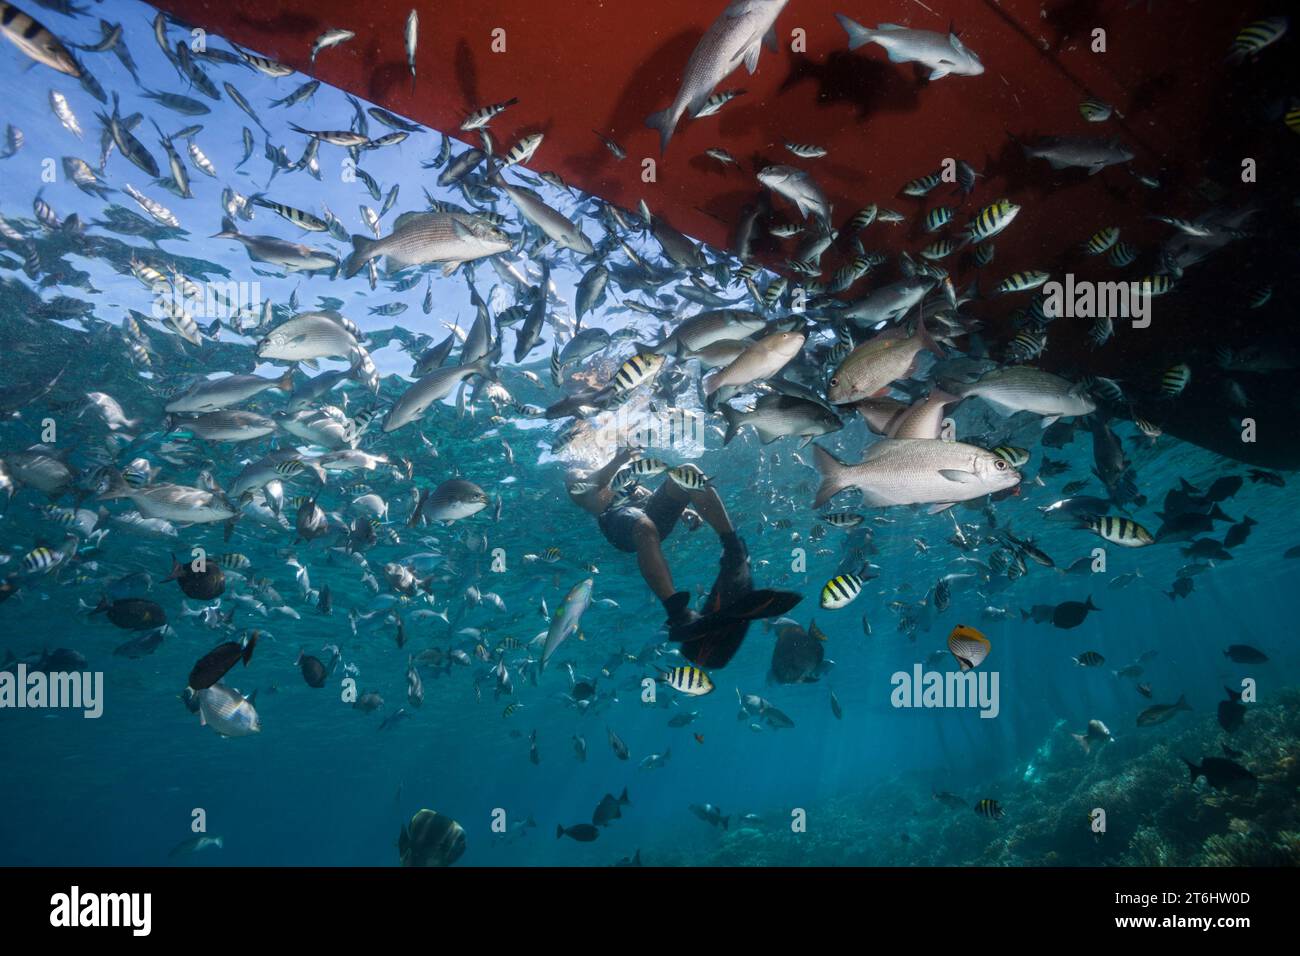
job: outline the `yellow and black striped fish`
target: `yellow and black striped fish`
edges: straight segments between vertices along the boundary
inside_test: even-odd
[[[788,280],[783,277],[777,277],[767,286],[762,295],[762,302],[766,307],[771,308],[778,302],[788,286]]]
[[[1175,281],[1173,277],[1167,274],[1160,273],[1144,277],[1138,281],[1144,295],[1153,296],[1166,294],[1174,287]]]
[[[1099,516],[1088,519],[1087,528],[1105,540],[1118,545],[1131,548],[1142,547],[1154,543],[1154,537],[1141,525],[1129,518],[1113,516]]]
[[[946,225],[951,221],[954,215],[954,208],[945,206],[940,206],[932,209],[926,214],[925,221],[925,227],[927,231],[934,232]]]
[[[994,294],[1003,294],[1026,291],[1038,288],[1046,283],[1050,277],[1049,273],[1036,270],[1014,272],[995,287]]]
[[[1004,197],[986,206],[978,212],[967,227],[966,233],[972,242],[980,243],[991,238],[1005,229],[1017,215],[1021,207]]]
[[[1026,449],[1015,446],[999,446],[993,449],[993,453],[1004,460],[1015,468],[1019,468],[1027,464],[1030,458],[1030,452]]]
[[[26,554],[21,563],[21,570],[26,574],[46,573],[59,563],[63,557],[62,552],[56,552],[45,546],[38,546]]]
[[[920,255],[924,258],[930,261],[934,261],[944,258],[952,253],[956,249],[956,244],[953,240],[947,239],[942,239],[926,247],[920,251]]]
[[[865,520],[863,515],[849,512],[842,512],[823,515],[823,519],[829,524],[836,528],[849,529],[856,527]]]
[[[1178,364],[1169,369],[1161,376],[1160,389],[1162,393],[1170,397],[1175,397],[1183,392],[1191,378],[1191,369],[1185,364]]]
[[[1284,121],[1287,127],[1293,132],[1300,134],[1300,103],[1293,103],[1288,109],[1284,115]]]
[[[653,458],[639,458],[628,465],[626,470],[632,475],[641,478],[653,477],[668,470],[669,466],[661,460]]]
[[[687,463],[673,468],[668,471],[669,478],[685,490],[692,491],[704,488],[711,481],[703,471],[693,464]]]
[[[702,696],[714,691],[714,685],[707,673],[697,667],[689,665],[683,665],[661,672],[661,680],[680,692],[693,696]]]
[[[1120,230],[1116,227],[1107,227],[1099,230],[1092,235],[1085,244],[1085,250],[1092,255],[1100,255],[1109,251],[1118,240]]]
[[[907,183],[902,190],[903,195],[918,197],[924,196],[934,189],[941,181],[941,172],[935,172],[926,176],[915,179]]]
[[[853,573],[843,573],[832,578],[822,587],[820,600],[821,606],[826,609],[837,609],[845,607],[855,599],[861,592],[864,582],[862,577]]]
[[[636,353],[626,360],[615,375],[613,382],[617,394],[625,394],[657,376],[665,361],[665,356],[653,353]]]
[[[997,801],[989,798],[983,798],[975,806],[975,812],[984,818],[996,820],[1001,819],[1006,813]]]
[[[1047,333],[1025,329],[1021,331],[1014,337],[1007,350],[1010,358],[1016,361],[1023,362],[1029,361],[1038,357],[1046,350],[1047,338]]]
[[[1234,40],[1227,58],[1228,63],[1238,63],[1250,56],[1258,53],[1278,40],[1286,33],[1289,23],[1285,16],[1274,16],[1254,21],[1242,29]]]
[[[846,228],[851,235],[861,231],[869,226],[876,220],[878,213],[878,207],[874,204],[857,212],[849,221]]]
[[[1116,268],[1123,268],[1133,263],[1138,255],[1138,250],[1129,243],[1119,242],[1109,250],[1107,259],[1109,263]]]

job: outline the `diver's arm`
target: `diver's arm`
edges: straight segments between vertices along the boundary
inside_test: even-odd
[[[634,449],[624,448],[608,463],[589,477],[587,481],[601,489],[606,488],[618,472],[631,460],[637,456],[638,452]]]
[[[617,473],[638,454],[634,449],[623,449],[607,464],[586,478],[581,483],[593,486],[582,493],[574,493],[571,485],[569,491],[571,499],[589,513],[599,515],[608,507],[613,498],[613,492],[609,485]]]

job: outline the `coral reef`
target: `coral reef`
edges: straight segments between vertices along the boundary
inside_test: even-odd
[[[1256,775],[1254,785],[1215,790],[1204,777],[1193,783],[1183,758],[1221,757],[1226,739],[1210,715],[1187,720],[1181,725],[1127,732],[1087,755],[1070,740],[1068,728],[1059,723],[1031,762],[987,787],[1007,812],[1001,820],[987,820],[973,811],[976,795],[958,806],[942,802],[914,780],[890,780],[863,794],[843,795],[807,809],[807,833],[791,832],[789,810],[771,809],[760,822],[735,822],[714,841],[685,850],[680,846],[647,849],[647,856],[664,865],[753,866],[847,865],[1116,866],[1300,866],[1300,690],[1287,690],[1271,705],[1252,705],[1246,727],[1229,738],[1234,760]],[[1105,832],[1093,832],[1092,813],[1105,810]]]

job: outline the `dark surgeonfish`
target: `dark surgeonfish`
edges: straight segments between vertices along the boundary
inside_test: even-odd
[[[220,596],[225,591],[226,581],[224,571],[216,561],[203,560],[200,565],[203,570],[195,570],[193,563],[182,564],[172,555],[173,566],[167,580],[176,580],[183,593],[189,597],[199,600],[212,600]]]
[[[166,611],[155,602],[139,598],[124,598],[110,601],[105,595],[93,610],[92,614],[104,613],[110,622],[117,627],[128,630],[152,630],[160,627],[167,623]]]
[[[1242,701],[1241,692],[1225,687],[1227,699],[1219,702],[1217,710],[1217,718],[1221,727],[1229,733],[1233,733],[1242,726],[1246,712],[1246,708]]]
[[[557,839],[567,836],[579,842],[591,842],[597,839],[600,833],[599,828],[592,824],[578,824],[567,828],[562,825],[557,824]]]
[[[620,807],[630,805],[626,786],[618,798],[608,793],[604,795],[593,813],[592,824],[599,826],[607,826],[612,820],[622,818]]]
[[[1257,783],[1257,778],[1254,773],[1232,760],[1218,757],[1204,757],[1199,766],[1182,757],[1189,770],[1190,780],[1193,784],[1202,776],[1206,778],[1208,785],[1217,790],[1245,788],[1253,788]]]
[[[1264,663],[1269,661],[1268,656],[1253,646],[1242,644],[1230,645],[1223,653],[1224,656],[1237,663],[1250,664]]]
[[[246,640],[224,642],[202,657],[193,667],[189,675],[188,688],[197,691],[212,686],[240,661],[247,666],[251,659],[259,636],[259,631],[253,631]]]
[[[1175,717],[1178,712],[1191,710],[1190,706],[1186,703],[1185,696],[1181,695],[1175,704],[1157,704],[1146,709],[1139,714],[1136,721],[1138,726],[1151,726],[1163,723]]]
[[[306,654],[301,651],[295,665],[300,668],[307,685],[314,688],[321,688],[333,672],[341,656],[336,647],[328,667],[315,656]]]
[[[1063,602],[1055,607],[1052,616],[1052,622],[1056,627],[1064,629],[1071,629],[1082,624],[1090,611],[1096,611],[1101,610],[1093,604],[1090,595],[1085,602],[1071,601]]]

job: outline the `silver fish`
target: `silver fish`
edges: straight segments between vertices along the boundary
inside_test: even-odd
[[[356,35],[353,31],[342,29],[329,29],[317,37],[311,47],[309,62],[313,64],[318,54],[326,49],[332,48],[353,39]]]
[[[661,152],[665,151],[682,116],[695,114],[705,107],[715,88],[743,62],[751,75],[757,69],[761,46],[765,42],[775,51],[776,45],[774,22],[789,0],[732,0],[720,16],[711,25],[693,51],[682,73],[682,83],[671,105],[647,118],[646,125],[660,132]]]
[[[200,724],[211,728],[224,737],[241,737],[256,734],[261,731],[260,718],[251,700],[244,697],[236,691],[217,683],[196,692],[199,703]]]
[[[929,80],[934,81],[949,75],[975,76],[983,74],[984,67],[976,54],[965,47],[953,32],[946,35],[932,31],[908,29],[894,24],[882,24],[873,31],[842,14],[836,14],[837,19],[848,35],[850,51],[869,43],[876,43],[885,49],[892,63],[916,62],[930,69]]]
[[[352,236],[353,252],[343,265],[344,277],[354,276],[369,260],[382,256],[388,258],[388,270],[392,273],[410,266],[442,261],[444,274],[450,274],[463,262],[495,255],[508,250],[511,244],[508,235],[481,218],[465,213],[407,212],[396,218],[390,236],[377,239],[356,235]]]
[[[794,203],[805,219],[811,214],[821,221],[827,231],[831,229],[830,220],[832,209],[821,189],[807,172],[789,166],[773,165],[760,170],[757,177],[761,184]]]
[[[814,446],[815,463],[822,480],[814,501],[814,507],[821,507],[840,491],[854,486],[862,492],[864,505],[883,506],[929,503],[946,505],[976,498],[1015,486],[1020,480],[1020,474],[1003,459],[989,451],[963,443],[924,439],[884,439],[870,446],[863,461],[853,466],[840,461],[819,445]]]
[[[1023,150],[1028,157],[1046,159],[1053,169],[1076,168],[1086,168],[1091,176],[1108,166],[1130,162],[1136,155],[1118,140],[1081,136],[1055,136],[1045,138],[1031,144],[1023,144]]]
[[[84,71],[63,43],[41,24],[16,7],[0,0],[0,33],[32,60],[78,79]]]

